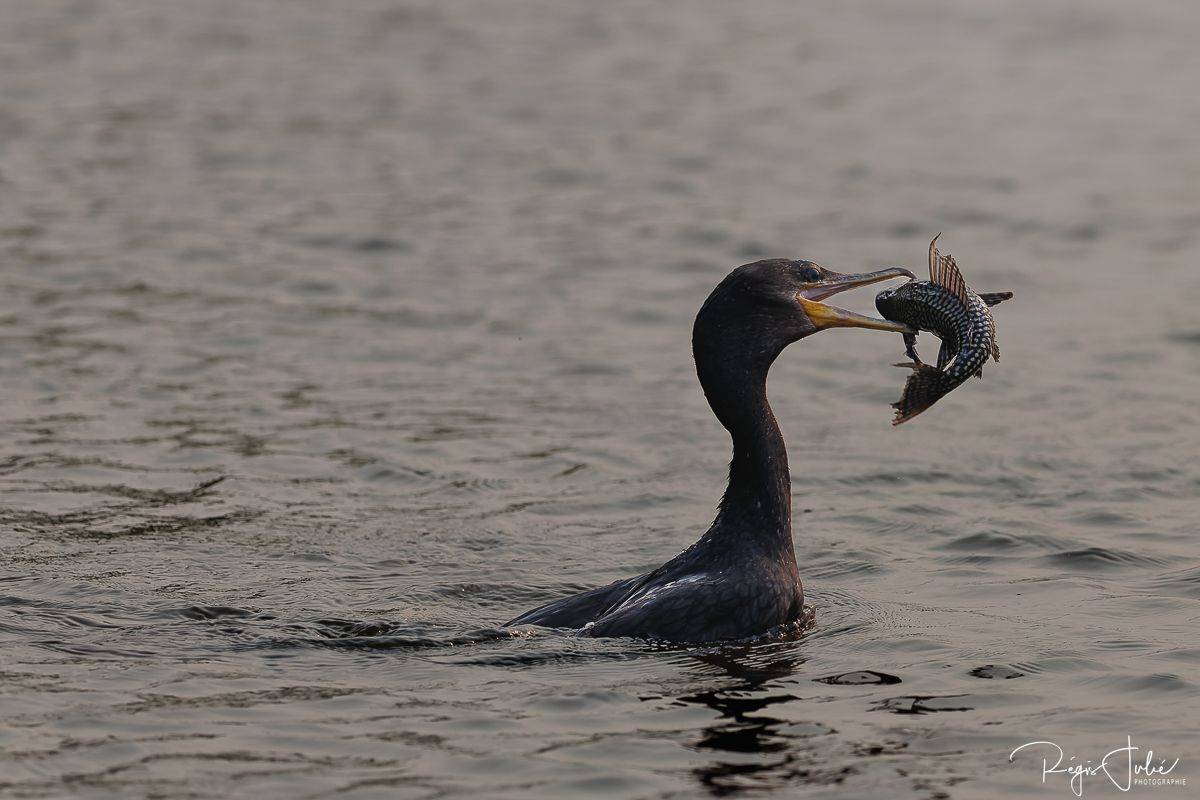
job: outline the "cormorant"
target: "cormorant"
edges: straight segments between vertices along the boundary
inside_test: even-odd
[[[582,635],[597,637],[637,637],[678,642],[706,642],[752,638],[797,621],[802,612],[804,597],[792,540],[790,476],[784,441],[766,396],[766,378],[771,365],[787,345],[829,327],[854,327],[913,334],[907,325],[858,315],[821,302],[838,292],[896,277],[916,277],[899,266],[862,274],[840,274],[803,260],[768,259],[737,267],[715,288],[698,313],[693,330],[693,352],[699,380],[714,414],[731,435],[733,448],[728,484],[712,526],[695,544],[654,571],[542,605],[509,621],[506,626],[529,624],[557,628],[575,628]]]

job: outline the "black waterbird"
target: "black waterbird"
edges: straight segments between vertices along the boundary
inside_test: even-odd
[[[856,327],[911,334],[915,331],[906,324],[863,316],[825,304],[823,300],[839,292],[896,277],[916,277],[899,266],[862,274],[841,275],[805,260],[769,259],[738,267],[719,284],[700,309],[693,328],[693,351],[699,379],[713,412],[732,437],[733,449],[728,485],[711,527],[695,544],[654,571],[540,606],[506,623],[577,629],[581,634],[598,637],[630,636],[678,642],[701,642],[747,639],[800,624],[805,601],[791,534],[791,483],[784,440],[765,394],[768,369],[786,346],[828,327]]]
[[[982,377],[983,367],[989,357],[999,361],[1000,351],[996,339],[995,322],[988,308],[1013,297],[1011,292],[977,294],[968,288],[952,256],[938,252],[936,235],[929,247],[929,281],[912,281],[896,288],[882,291],[876,296],[876,307],[882,316],[937,335],[942,340],[936,367],[923,363],[915,350],[916,334],[904,334],[906,353],[913,363],[896,364],[914,370],[907,380],[900,400],[892,404],[896,411],[892,425],[898,425],[915,417],[972,376]]]

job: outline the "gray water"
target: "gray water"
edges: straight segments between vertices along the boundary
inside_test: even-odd
[[[0,32],[0,795],[7,797],[604,797],[1071,798],[1066,775],[1041,776],[1044,749],[1008,755],[1026,741],[1052,740],[1082,763],[1127,743],[1172,760],[1187,787],[1134,787],[1129,797],[1187,797],[1200,779],[1197,519],[1200,515],[1200,181],[1199,10],[1187,3],[422,2],[8,2]],[[844,272],[901,264],[923,272],[927,241],[937,231],[975,289],[1017,293],[995,312],[1003,360],[910,424],[889,426],[903,378],[900,337],[864,330],[826,332],[791,347],[772,371],[770,395],[791,450],[798,557],[816,622],[807,637],[740,648],[683,648],[497,628],[532,605],[654,567],[690,544],[710,523],[728,457],[728,438],[708,410],[690,364],[690,321],[728,269],[769,255],[807,258]],[[1102,775],[1085,778],[1084,797],[1125,797]],[[868,312],[871,289],[838,300]]]

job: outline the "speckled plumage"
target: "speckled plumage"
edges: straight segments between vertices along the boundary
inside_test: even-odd
[[[882,316],[937,335],[942,340],[936,368],[922,363],[915,349],[915,335],[904,335],[906,351],[913,363],[896,365],[912,368],[913,372],[908,378],[900,400],[893,404],[896,414],[893,423],[898,425],[918,415],[972,376],[982,377],[982,370],[989,357],[998,361],[1000,353],[996,338],[995,322],[989,307],[1012,297],[1011,292],[978,294],[967,288],[953,258],[937,251],[935,238],[930,247],[930,281],[915,281],[877,293],[876,306]]]

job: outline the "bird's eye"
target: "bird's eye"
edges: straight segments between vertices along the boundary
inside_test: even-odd
[[[802,269],[800,275],[802,280],[807,283],[813,283],[821,281],[823,277],[822,273],[818,268],[809,266]]]

